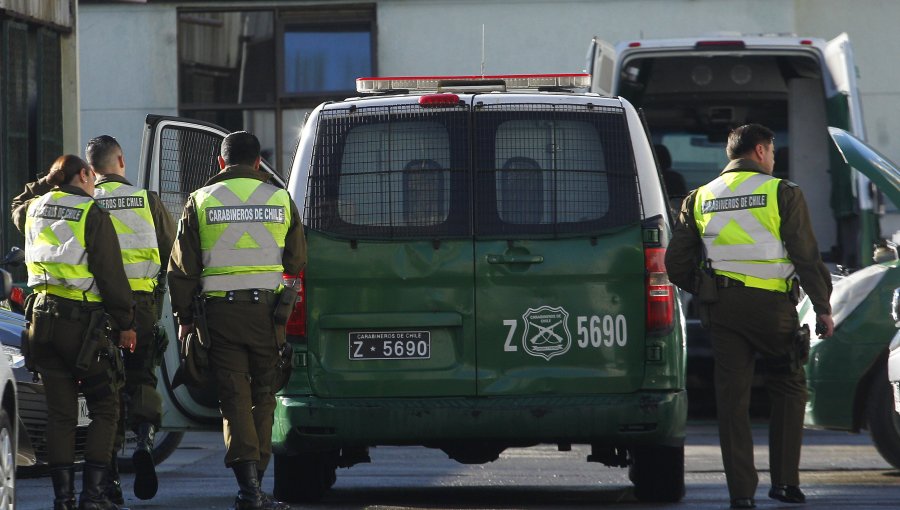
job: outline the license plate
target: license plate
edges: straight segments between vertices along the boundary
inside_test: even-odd
[[[379,331],[377,332],[349,332],[349,360],[379,360],[402,359],[430,359],[430,331],[395,331],[389,332]]]
[[[78,420],[77,424],[79,427],[83,426],[87,426],[91,421],[89,414],[87,403],[85,398],[79,395],[78,400]]]

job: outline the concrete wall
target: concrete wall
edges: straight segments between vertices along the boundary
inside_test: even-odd
[[[136,178],[144,119],[148,113],[177,115],[177,80],[176,9],[171,5],[116,5],[84,5],[79,8],[78,32],[81,116],[80,153],[89,139],[100,134],[108,134],[117,138],[125,153],[127,176],[132,179]]]
[[[482,23],[484,28],[485,73],[577,72],[583,69],[589,41],[596,35],[611,42],[631,39],[703,35],[720,31],[754,33],[793,33],[829,39],[848,31],[855,51],[860,76],[859,82],[869,141],[892,160],[900,162],[900,116],[894,113],[900,105],[900,66],[888,64],[892,48],[900,47],[900,32],[893,28],[900,16],[900,2],[893,0],[420,0],[374,0],[378,7],[378,74],[383,75],[436,74],[480,74],[482,55]],[[121,139],[131,172],[137,160],[144,114],[177,112],[176,3],[144,5],[80,5],[78,34],[80,47],[82,140],[106,131]],[[281,7],[338,2],[293,0],[270,3]],[[212,6],[217,4],[185,2],[181,5]],[[224,2],[220,5],[241,6],[245,3]],[[105,72],[103,62],[112,63]],[[106,32],[111,23],[116,30]]]

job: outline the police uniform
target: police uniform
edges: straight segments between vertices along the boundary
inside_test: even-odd
[[[135,471],[134,493],[141,499],[153,498],[157,490],[157,482],[152,455],[154,434],[161,424],[162,398],[156,390],[157,380],[156,369],[159,365],[167,342],[162,328],[156,323],[159,317],[158,288],[163,282],[161,272],[161,261],[168,261],[174,238],[174,223],[157,194],[132,186],[128,180],[116,174],[103,175],[97,182],[94,195],[96,203],[110,213],[122,250],[121,255],[135,304],[135,319],[137,342],[134,352],[124,352],[125,380],[122,400],[124,415],[117,434],[114,450],[118,450],[124,441],[125,426],[137,434],[137,443],[133,456]],[[115,501],[122,502],[117,465],[113,456],[110,477],[110,497]]]
[[[119,411],[120,374],[116,374],[116,367],[122,368],[115,349],[109,349],[109,341],[104,334],[96,356],[92,355],[86,370],[75,366],[93,314],[106,311],[114,329],[129,330],[133,325],[132,300],[120,253],[118,240],[108,213],[96,206],[92,198],[79,188],[67,184],[54,188],[42,181],[28,185],[25,192],[13,200],[13,221],[26,237],[26,263],[29,275],[28,283],[34,290],[33,302],[29,306],[32,336],[29,342],[29,355],[42,378],[46,393],[48,420],[46,432],[47,455],[57,493],[56,508],[74,508],[73,467],[79,391],[84,394],[91,420],[87,430],[82,505],[87,501],[95,503],[84,508],[119,508],[105,505],[102,493],[102,479],[110,459]],[[39,318],[37,310],[49,311]]]
[[[286,191],[266,183],[267,175],[243,164],[228,167],[192,194],[185,206],[172,252],[168,274],[173,310],[180,324],[193,324],[192,297],[200,291],[203,295],[211,344],[209,356],[220,399],[226,448],[225,465],[235,470],[241,489],[239,497],[245,492],[238,469],[253,464],[260,480],[271,458],[271,435],[275,402],[273,389],[278,358],[272,313],[284,273],[298,274],[306,262],[306,245],[298,210]]]
[[[694,294],[699,294],[702,261],[711,260],[719,300],[709,305],[708,311],[715,366],[715,387],[721,449],[731,501],[753,497],[759,480],[754,463],[749,411],[750,396],[756,353],[772,363],[766,383],[772,406],[769,434],[770,469],[772,485],[798,486],[803,419],[807,395],[804,367],[782,362],[790,357],[799,325],[795,304],[788,293],[797,282],[791,278],[795,273],[818,314],[830,314],[831,282],[829,272],[822,262],[810,222],[807,206],[799,187],[788,181],[770,177],[754,160],[738,159],[730,162],[718,178],[690,193],[684,201],[668,247],[665,261],[669,279],[678,286]]]

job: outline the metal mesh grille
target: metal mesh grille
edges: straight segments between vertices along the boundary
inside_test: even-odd
[[[3,65],[2,70],[3,94],[0,98],[3,103],[3,117],[4,125],[0,133],[4,134],[0,142],[0,156],[3,160],[3,171],[0,177],[3,181],[4,219],[9,210],[8,206],[10,198],[22,192],[25,184],[29,179],[29,157],[30,149],[29,145],[28,54],[28,32],[25,24],[4,20],[3,25]],[[4,244],[2,254],[13,246],[24,246],[24,237],[14,228],[2,228]],[[13,274],[16,279],[23,279],[25,274],[24,268],[15,268]],[[38,169],[43,172],[47,169]]]
[[[349,108],[324,111],[320,117],[309,180],[306,216],[309,228],[354,238],[430,238],[468,235],[470,218],[468,194],[467,107],[425,109],[415,104],[385,107]]]
[[[176,221],[181,217],[184,205],[190,193],[201,187],[214,175],[219,171],[217,159],[222,138],[217,134],[176,126],[167,126],[161,130],[160,173],[160,197],[166,208]]]
[[[636,172],[624,111],[618,108],[604,108],[582,105],[532,104],[487,105],[476,110],[474,125],[475,156],[476,234],[482,236],[499,236],[560,235],[597,231],[638,221],[640,217]]]
[[[38,33],[40,60],[37,65],[40,74],[39,81],[40,92],[39,97],[39,118],[38,155],[37,168],[41,171],[48,169],[54,160],[63,152],[62,133],[61,57],[59,37],[58,33],[45,29],[39,29]]]

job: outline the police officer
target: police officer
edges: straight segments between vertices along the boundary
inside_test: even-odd
[[[137,334],[137,345],[134,351],[124,353],[125,379],[122,398],[124,416],[117,432],[106,489],[110,499],[120,504],[124,502],[119,477],[116,452],[123,446],[125,425],[136,434],[136,443],[132,458],[135,475],[133,490],[136,497],[146,500],[156,495],[158,484],[153,456],[154,434],[161,424],[161,397],[156,390],[157,380],[156,371],[167,343],[163,330],[157,323],[159,315],[157,296],[161,297],[165,281],[160,261],[168,261],[174,238],[174,223],[157,194],[133,186],[125,177],[125,164],[123,152],[115,138],[107,135],[92,138],[86,146],[85,155],[98,177],[94,194],[95,202],[110,213],[122,250],[121,255],[135,304],[135,322]]]
[[[786,503],[804,503],[805,497],[799,486],[799,464],[806,397],[805,373],[801,362],[802,342],[808,350],[808,337],[800,336],[794,287],[799,283],[813,302],[821,337],[830,336],[834,329],[829,301],[831,290],[830,275],[822,262],[810,222],[807,206],[799,187],[792,182],[772,177],[774,162],[774,133],[763,125],[751,124],[735,128],[729,135],[726,152],[731,161],[716,179],[690,193],[684,200],[665,259],[670,281],[706,301],[715,365],[715,387],[721,449],[732,508],[754,508],[758,476],[754,466],[749,403],[755,356],[758,352],[769,364],[766,384],[771,400],[771,418],[769,439],[771,486],[769,497]]]
[[[260,146],[256,136],[246,132],[235,132],[223,139],[218,160],[221,171],[190,196],[183,212],[169,266],[169,277],[173,310],[179,322],[179,337],[183,342],[194,327],[192,297],[202,292],[211,343],[209,358],[218,389],[226,446],[225,465],[234,471],[239,488],[234,509],[287,509],[287,505],[273,500],[261,491],[260,483],[271,456],[271,436],[275,403],[273,386],[277,377],[276,364],[280,356],[276,346],[273,312],[284,273],[297,275],[306,263],[306,246],[298,210],[286,191],[267,183],[268,175],[260,170]]]
[[[133,323],[132,298],[119,250],[119,243],[108,213],[95,205],[92,195],[94,190],[94,175],[89,165],[76,155],[64,155],[54,162],[47,176],[27,186],[25,192],[13,200],[13,221],[26,237],[26,263],[29,275],[28,283],[35,291],[28,306],[29,330],[28,348],[30,361],[41,375],[46,392],[48,419],[46,434],[47,452],[55,495],[54,510],[74,509],[74,453],[79,391],[84,394],[91,419],[87,434],[82,491],[78,508],[82,510],[106,510],[120,508],[105,496],[103,489],[104,476],[109,463],[119,410],[119,398],[121,359],[105,333],[103,313],[109,314],[112,328],[119,331],[119,346],[133,352],[137,341]]]

